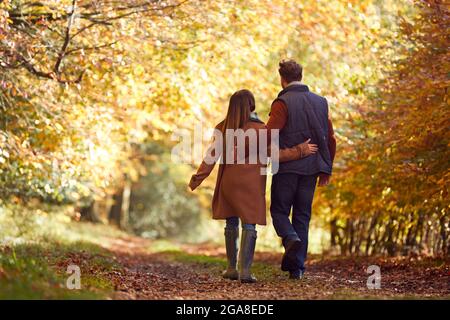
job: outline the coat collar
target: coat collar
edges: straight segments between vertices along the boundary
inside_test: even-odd
[[[291,84],[289,85],[281,91],[278,95],[278,97],[280,97],[284,94],[291,91],[302,92],[308,92],[309,90],[308,86],[304,85],[305,84],[300,84],[294,83],[296,84]]]
[[[250,121],[261,123],[265,123],[264,122],[260,120],[256,112],[252,111],[254,112],[251,112],[250,117]]]

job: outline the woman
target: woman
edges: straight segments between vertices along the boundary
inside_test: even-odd
[[[208,157],[205,157],[196,174],[193,175],[189,184],[191,190],[195,190],[212,171],[217,160],[222,159],[219,169],[212,203],[213,219],[226,219],[225,240],[228,266],[223,275],[224,279],[239,280],[243,283],[251,283],[256,282],[256,278],[251,274],[250,270],[253,259],[257,234],[255,224],[266,225],[266,201],[265,197],[266,183],[266,176],[261,172],[267,166],[260,159],[256,161],[249,161],[258,157],[251,157],[259,154],[260,150],[251,145],[260,147],[261,135],[267,135],[265,124],[252,114],[255,109],[255,100],[253,94],[248,90],[241,90],[234,93],[230,99],[228,111],[225,119],[216,126],[219,133],[215,135],[214,140],[207,153]],[[291,148],[280,150],[279,157],[280,162],[295,160],[316,152],[318,147],[307,141]],[[243,151],[239,151],[239,144],[236,137],[228,138],[228,133],[239,129],[246,135]],[[239,272],[237,268],[239,225],[239,219],[242,223],[242,236],[239,257]],[[257,141],[251,141],[253,136]],[[267,142],[271,140],[267,137]],[[253,130],[256,134],[252,135]]]

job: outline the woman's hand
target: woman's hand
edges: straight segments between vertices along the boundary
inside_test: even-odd
[[[189,183],[189,189],[190,187],[191,191],[193,191],[200,185],[202,181],[200,179],[199,180],[195,174],[191,177],[191,179]]]
[[[315,144],[310,144],[311,139],[308,139],[308,140],[302,143],[297,145],[297,149],[298,147],[300,150],[301,158],[306,157],[310,155],[315,154],[318,150],[318,146]]]

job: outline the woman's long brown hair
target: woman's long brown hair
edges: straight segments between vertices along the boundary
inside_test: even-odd
[[[248,122],[250,118],[251,110],[255,110],[255,99],[253,95],[248,89],[244,89],[236,92],[231,96],[228,109],[227,114],[223,122],[221,130],[223,135],[224,157],[226,153],[225,150],[227,150],[226,141],[226,130],[231,129],[235,130],[238,129],[242,129],[247,122]]]

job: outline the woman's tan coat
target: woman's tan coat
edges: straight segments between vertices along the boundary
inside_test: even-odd
[[[256,164],[249,164],[248,159],[249,155],[247,151],[245,164],[220,164],[212,203],[212,213],[213,219],[223,219],[236,216],[240,218],[243,223],[265,225],[266,223],[266,201],[265,197],[266,183],[266,175],[260,173],[265,169],[266,165],[259,162]],[[192,177],[190,184],[191,189],[194,190],[210,174],[216,163],[208,164],[204,160],[196,173]],[[292,148],[280,150],[280,162],[299,159],[303,151],[303,144]],[[264,123],[249,120],[243,129],[244,131],[251,130],[255,130],[258,135],[261,130],[267,130]],[[210,148],[208,152],[214,155],[215,162],[220,158],[221,154],[213,149],[214,143]],[[216,129],[220,128],[222,123],[216,125]],[[260,132],[264,135],[266,131]]]

